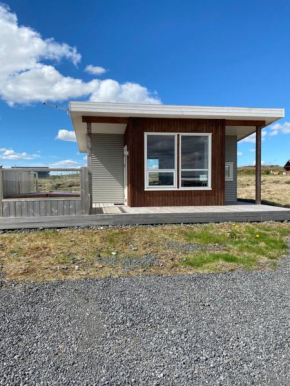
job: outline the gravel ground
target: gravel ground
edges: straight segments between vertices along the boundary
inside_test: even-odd
[[[102,279],[0,287],[0,385],[201,385],[290,385],[290,280],[289,259],[285,259],[280,269],[273,271],[242,272],[164,277],[152,277],[112,278]]]

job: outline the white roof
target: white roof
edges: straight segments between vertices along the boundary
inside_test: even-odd
[[[196,106],[167,105],[157,104],[141,104],[85,102],[71,101],[69,104],[69,111],[74,127],[80,151],[86,152],[86,123],[82,123],[82,116],[127,117],[167,118],[185,118],[208,119],[214,119],[262,121],[266,121],[266,126],[284,117],[284,109],[278,108],[257,108],[235,107]],[[92,132],[104,132],[113,133],[124,132],[126,125],[122,124],[108,124],[92,123]],[[227,126],[227,134],[238,135],[239,140],[251,134],[255,131],[255,126],[236,126],[231,127]]]

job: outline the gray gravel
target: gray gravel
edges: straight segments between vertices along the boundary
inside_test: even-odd
[[[62,282],[0,288],[0,385],[207,385],[290,385],[290,281],[289,258],[279,270],[274,271],[162,277],[140,277]]]
[[[155,266],[159,266],[163,264],[162,263],[158,261],[157,257],[151,254],[147,254],[140,258],[132,257],[108,256],[104,257],[98,256],[95,259],[96,262],[106,265],[108,267],[113,267],[111,268],[120,267],[125,271],[128,271],[140,268],[147,268]]]

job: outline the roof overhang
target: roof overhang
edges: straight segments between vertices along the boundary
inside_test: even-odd
[[[197,106],[185,106],[171,105],[116,103],[80,102],[70,102],[69,107],[69,111],[76,134],[78,144],[80,152],[86,152],[86,131],[87,125],[86,120],[92,122],[92,133],[124,133],[127,125],[125,118],[135,117],[154,118],[172,118],[195,119],[222,119],[226,120],[226,135],[237,135],[239,141],[255,132],[257,126],[267,126],[284,117],[284,109],[227,107]],[[105,117],[110,117],[114,119],[104,118]],[[97,117],[91,119],[88,117]]]

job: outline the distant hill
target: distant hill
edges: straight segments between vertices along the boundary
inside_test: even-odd
[[[270,174],[271,170],[273,172],[277,172],[282,173],[285,171],[283,167],[278,165],[266,165],[262,166],[262,175],[266,175]],[[238,174],[241,175],[254,175],[255,173],[255,166],[244,166],[242,167],[238,167]]]

